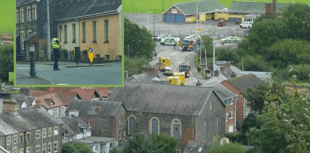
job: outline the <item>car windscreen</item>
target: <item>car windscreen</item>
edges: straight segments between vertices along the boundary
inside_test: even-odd
[[[191,43],[188,41],[182,41],[182,45],[187,46]]]
[[[180,66],[179,69],[181,71],[188,71],[189,69],[189,67],[187,66]]]

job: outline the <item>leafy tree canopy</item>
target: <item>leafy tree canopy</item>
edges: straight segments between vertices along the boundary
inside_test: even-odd
[[[69,142],[71,143],[67,143],[62,146],[62,152],[65,153],[93,153],[93,152],[90,147],[87,146],[87,144],[80,142]]]
[[[9,72],[13,72],[14,70],[14,58],[13,60],[14,53],[14,49],[13,45],[5,45],[7,46],[0,47],[0,79],[2,79],[2,81],[7,82],[9,78]]]

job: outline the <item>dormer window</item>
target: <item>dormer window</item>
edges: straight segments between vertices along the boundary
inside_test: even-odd
[[[50,105],[54,105],[55,104],[52,100],[50,104]]]
[[[77,94],[74,99],[81,99],[81,97]]]
[[[95,91],[92,97],[92,99],[99,98],[100,98],[100,95]]]

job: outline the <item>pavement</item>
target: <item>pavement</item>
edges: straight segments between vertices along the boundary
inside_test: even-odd
[[[102,64],[98,64],[80,63],[77,65],[73,62],[59,62],[58,65],[61,70],[57,71],[53,71],[53,62],[36,62],[35,64],[36,78],[29,78],[30,68],[30,62],[20,62],[16,63],[16,85],[122,85],[122,63],[118,61],[116,62],[107,62]]]

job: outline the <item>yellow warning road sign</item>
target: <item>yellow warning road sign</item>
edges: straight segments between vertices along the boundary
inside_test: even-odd
[[[88,52],[88,56],[91,63],[93,62],[94,55],[93,50],[93,46],[88,46],[87,48]]]

